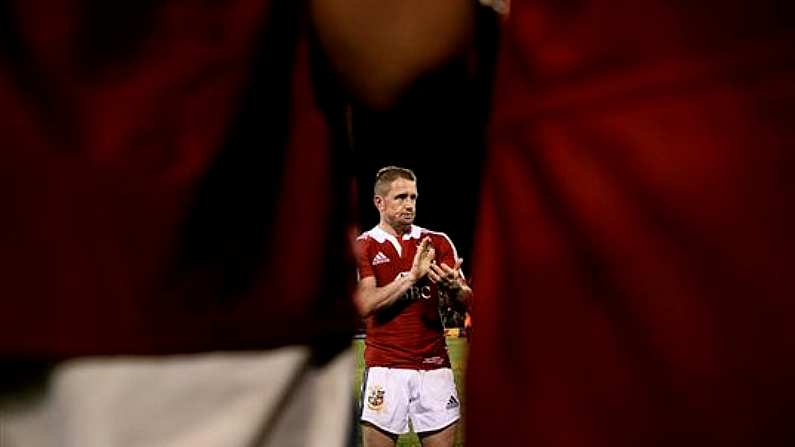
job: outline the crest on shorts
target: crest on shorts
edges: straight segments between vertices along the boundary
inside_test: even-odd
[[[376,385],[371,388],[367,398],[367,402],[368,408],[375,411],[379,411],[383,407],[385,390],[382,389],[380,385]]]

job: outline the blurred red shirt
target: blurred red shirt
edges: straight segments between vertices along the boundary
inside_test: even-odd
[[[588,1],[515,1],[503,26],[473,274],[479,288],[473,314],[479,323],[469,359],[467,406],[467,446],[519,445],[548,446],[788,445],[795,441],[791,415],[795,400],[795,285],[793,278],[795,184],[792,180],[795,96],[795,41],[791,12],[777,1],[680,2],[592,0]]]
[[[105,354],[152,354],[227,349],[257,349],[318,340],[333,334],[349,335],[356,318],[350,300],[353,259],[346,241],[348,180],[329,144],[328,129],[313,96],[301,2],[267,2],[248,0],[186,4],[178,1],[138,2],[122,5],[98,3],[25,1],[5,2],[0,11],[3,44],[0,50],[0,119],[3,147],[0,153],[0,202],[4,206],[0,227],[0,356],[57,359],[78,355]]]

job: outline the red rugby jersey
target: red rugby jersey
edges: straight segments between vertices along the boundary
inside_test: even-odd
[[[374,313],[366,320],[367,334],[365,353],[365,362],[368,367],[377,366],[416,369],[433,369],[450,366],[439,310],[439,297],[437,287],[426,276],[419,281],[391,306]],[[393,281],[399,273],[410,270],[419,242],[428,235],[436,252],[435,261],[453,267],[458,256],[454,245],[446,234],[412,226],[411,231],[398,238],[377,226],[362,234],[357,240],[357,262],[360,279],[375,275],[377,287],[382,287]]]

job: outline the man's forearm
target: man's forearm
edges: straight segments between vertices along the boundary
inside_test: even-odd
[[[390,306],[396,301],[409,289],[415,284],[417,280],[411,272],[397,278],[390,283],[382,287],[372,287],[364,288],[360,287],[357,291],[355,300],[359,311],[362,316],[368,316],[375,311]]]
[[[463,283],[457,287],[446,290],[445,293],[449,300],[454,301],[450,304],[465,310],[468,309],[471,303],[472,295],[473,294],[472,290],[469,286]]]
[[[463,285],[461,289],[459,289],[457,296],[458,301],[467,309],[471,305],[472,295],[473,293],[471,288],[467,285]]]

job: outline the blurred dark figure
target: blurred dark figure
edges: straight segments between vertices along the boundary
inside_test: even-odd
[[[352,261],[348,248],[349,212],[347,159],[334,145],[311,85],[309,7],[305,2],[242,0],[218,2],[141,1],[122,5],[90,0],[58,2],[4,1],[0,3],[0,109],[3,149],[0,155],[3,212],[0,263],[0,361],[2,365],[2,442],[23,445],[168,445],[326,445],[343,442],[347,429],[346,418],[329,419],[321,412],[306,414],[308,408],[324,408],[328,414],[348,405],[349,345],[355,319],[350,300]]]
[[[312,97],[302,7],[286,2],[239,1],[186,4],[178,2],[143,2],[117,7],[101,2],[69,2],[56,12],[49,3],[3,2],[0,86],[3,127],[2,171],[4,202],[2,272],[3,301],[1,349],[4,354],[57,360],[78,355],[111,354],[148,354],[270,347],[308,341],[331,330],[345,333],[350,322],[343,263],[325,263],[345,252],[348,177],[343,160],[327,143],[329,132]]]
[[[468,446],[779,446],[795,444],[792,410],[795,405],[795,283],[793,277],[795,183],[790,172],[795,163],[795,30],[790,3],[773,1],[726,1],[718,2],[575,0],[571,1],[514,1],[502,29],[491,128],[474,262],[476,335],[472,342],[467,409]]]
[[[350,300],[353,265],[347,238],[351,233],[350,173],[344,126],[337,114],[334,89],[341,87],[372,109],[388,108],[419,73],[440,63],[468,40],[470,9],[464,0],[445,0],[420,10],[420,1],[386,1],[376,7],[359,2],[234,0],[214,2],[145,1],[123,4],[93,1],[0,1],[0,111],[3,140],[0,163],[4,212],[0,258],[0,336],[2,441],[24,446],[49,445],[195,445],[336,445],[344,440],[350,396],[350,339],[356,320]],[[397,24],[394,14],[409,18]]]

